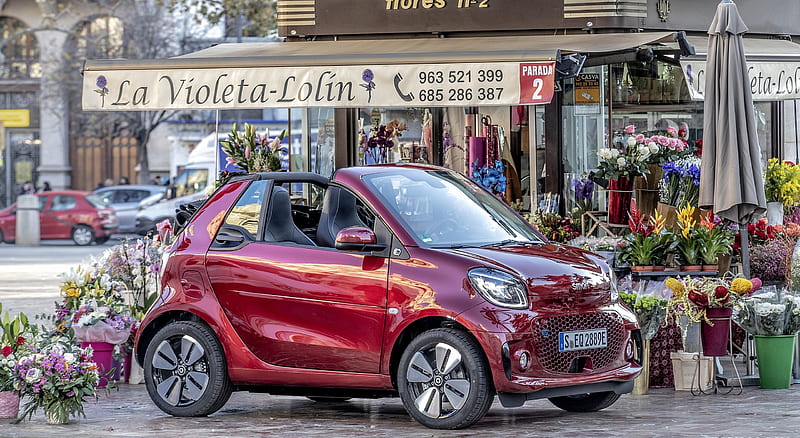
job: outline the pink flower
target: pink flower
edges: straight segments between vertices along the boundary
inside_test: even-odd
[[[274,151],[278,149],[280,145],[280,141],[281,141],[280,137],[275,137],[272,141],[270,145],[270,149]]]
[[[644,134],[639,134],[635,137],[637,142],[638,143],[640,144],[645,142],[645,138]]]
[[[235,160],[234,159],[230,157],[226,157],[226,163],[229,165],[233,165],[237,164]]]
[[[245,158],[248,159],[251,157],[251,149],[250,145],[247,145],[244,152]]]
[[[669,146],[669,138],[668,138],[664,136],[658,136],[657,141],[661,146]]]
[[[625,132],[629,134],[633,134],[635,131],[635,126],[633,125],[629,125],[624,128]]]
[[[668,127],[667,130],[668,135],[672,136],[676,136],[678,133],[677,129],[673,127]]]

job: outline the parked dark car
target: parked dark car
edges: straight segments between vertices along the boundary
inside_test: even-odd
[[[94,192],[100,196],[113,207],[117,214],[119,221],[119,233],[132,233],[136,232],[136,215],[143,208],[156,203],[162,199],[167,189],[167,186],[151,185],[119,185],[95,189]]]
[[[448,429],[468,427],[483,418],[496,394],[504,406],[520,406],[527,400],[545,398],[567,411],[596,411],[609,406],[630,389],[641,368],[642,342],[635,316],[616,300],[616,283],[603,258],[576,248],[549,243],[502,201],[460,174],[439,167],[416,165],[389,165],[339,169],[330,180],[315,174],[282,172],[240,176],[218,190],[185,224],[165,256],[160,297],[145,317],[136,338],[136,358],[144,368],[147,389],[153,401],[164,411],[175,416],[205,416],[223,407],[234,389],[300,395],[319,401],[399,395],[410,416],[427,427]]]
[[[112,234],[117,232],[119,224],[115,211],[101,198],[89,192],[75,191],[49,191],[36,194],[39,200],[40,236],[41,240],[52,239],[71,239],[78,245],[88,245],[93,242],[102,243],[106,242]],[[0,241],[14,242],[16,235],[16,203],[0,212]]]

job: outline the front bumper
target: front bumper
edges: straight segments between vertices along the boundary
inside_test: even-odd
[[[612,391],[618,394],[623,394],[631,392],[634,386],[634,380],[626,381],[606,381],[594,383],[574,385],[559,387],[545,388],[535,392],[522,394],[516,393],[498,393],[498,398],[503,406],[507,408],[520,407],[527,401],[547,398],[568,396]]]

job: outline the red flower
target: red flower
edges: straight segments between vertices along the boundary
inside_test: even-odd
[[[705,307],[709,305],[709,299],[707,295],[693,291],[688,291],[688,298],[697,305],[701,307]]]
[[[13,351],[11,346],[4,346],[1,351],[4,357],[7,357],[12,354]]]
[[[728,293],[728,289],[724,286],[720,285],[715,288],[715,293],[714,291],[715,298],[720,299],[724,298]]]
[[[19,336],[16,341],[16,345],[23,345],[23,344],[26,340],[26,338]]]

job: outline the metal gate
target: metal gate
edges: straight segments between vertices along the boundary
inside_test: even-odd
[[[40,164],[40,143],[38,130],[34,131],[19,131],[6,129],[6,137],[0,160],[0,207],[5,207],[15,202],[17,197],[21,193],[24,183],[29,181],[36,184],[39,176],[37,170]]]

